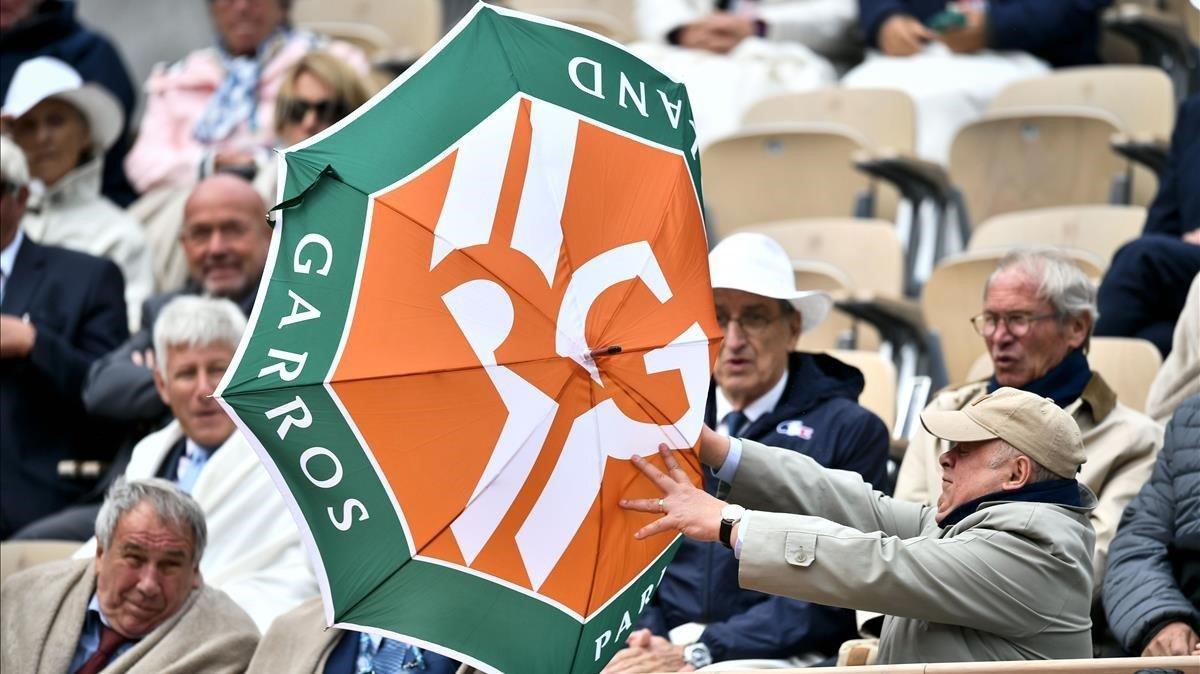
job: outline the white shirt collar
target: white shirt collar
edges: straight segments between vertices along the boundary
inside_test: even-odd
[[[753,423],[758,418],[774,409],[781,399],[789,378],[789,374],[786,369],[777,383],[763,395],[746,406],[742,411],[746,416],[749,422]],[[725,397],[720,387],[717,385],[715,395],[716,416],[715,420],[718,426],[728,413],[734,410],[732,403]]]
[[[18,253],[24,238],[23,230],[19,226],[14,238],[7,247],[0,251],[0,271],[4,275],[1,277],[3,280],[0,286],[0,297],[1,299],[8,283],[12,276],[15,264],[15,259]]]

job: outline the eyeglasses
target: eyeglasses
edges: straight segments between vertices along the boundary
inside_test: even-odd
[[[970,320],[977,333],[984,337],[991,337],[996,331],[999,324],[1003,323],[1009,333],[1015,337],[1022,337],[1027,334],[1032,324],[1037,321],[1058,316],[1056,312],[1037,314],[1026,312],[1015,313],[1000,315],[985,312],[971,318]]]
[[[325,124],[330,124],[343,118],[348,112],[346,103],[340,99],[327,99],[316,101],[311,101],[295,98],[287,98],[280,102],[283,107],[283,117],[286,122],[297,124],[303,122],[310,110],[314,112],[317,120]]]
[[[717,322],[722,332],[726,332],[730,323],[736,322],[747,335],[758,336],[765,332],[769,326],[783,317],[783,315],[777,315],[773,316],[763,312],[753,310],[737,317],[732,317],[722,311],[717,311],[716,316]]]

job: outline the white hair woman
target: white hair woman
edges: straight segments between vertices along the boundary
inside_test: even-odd
[[[64,247],[113,260],[121,269],[126,281],[126,301],[131,328],[139,328],[141,304],[154,290],[151,263],[141,226],[100,193],[104,154],[120,136],[124,116],[116,99],[101,86],[85,83],[70,65],[51,57],[39,57],[26,61],[17,69],[0,112],[13,137],[27,157],[31,176],[36,182],[23,224],[25,233],[39,243]]]

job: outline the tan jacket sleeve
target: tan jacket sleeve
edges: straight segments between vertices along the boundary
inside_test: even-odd
[[[1054,578],[1069,561],[1051,557],[1023,538],[1003,531],[975,529],[953,538],[887,536],[879,532],[867,533],[814,517],[754,512],[744,535],[738,577],[742,587],[806,601],[972,628],[1014,638],[1037,634],[1063,613],[1064,595],[1028,581],[1031,573]]]
[[[824,467],[814,460],[798,452],[770,447],[743,439],[743,453],[727,499],[750,509],[818,515],[833,522],[864,531],[883,531],[888,535],[911,537],[919,534],[933,514],[918,504],[897,501],[875,490],[855,472],[830,469]]]

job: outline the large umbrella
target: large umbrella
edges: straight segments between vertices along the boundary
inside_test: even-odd
[[[625,641],[675,549],[669,537],[636,542],[632,535],[649,517],[619,510],[618,499],[651,496],[654,488],[627,461],[634,453],[651,456],[660,442],[683,450],[697,443],[718,333],[712,309],[694,133],[685,89],[612,42],[562,24],[479,4],[447,37],[401,78],[340,124],[283,154],[280,213],[251,325],[216,395],[251,441],[291,505],[309,549],[330,625],[381,634],[432,648],[490,671],[557,674],[598,671]],[[700,469],[692,453],[683,453],[697,483]]]

